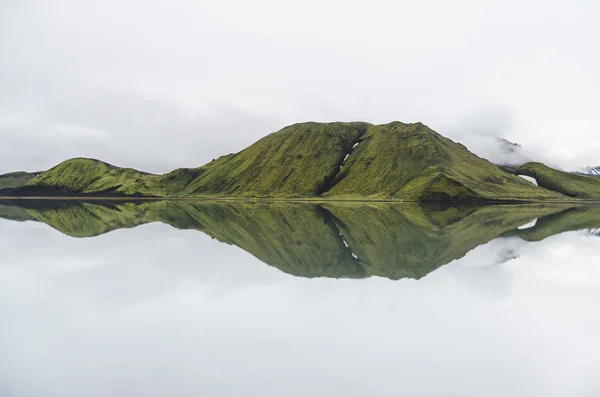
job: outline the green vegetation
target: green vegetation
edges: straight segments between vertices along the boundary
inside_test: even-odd
[[[368,131],[360,140],[359,144],[348,158],[341,171],[334,181],[334,185],[324,196],[329,197],[363,197],[377,199],[398,199],[428,201],[467,200],[497,200],[524,201],[550,199],[560,199],[561,195],[540,188],[522,179],[508,173],[486,160],[480,158],[470,152],[463,146],[441,136],[421,123],[409,124],[395,122],[389,124],[369,127]]]
[[[350,153],[354,144],[366,131],[368,123],[332,123],[328,124],[312,123],[295,124],[269,135],[237,154],[223,157],[198,169],[198,176],[187,186],[179,192],[179,196],[201,196],[206,195],[252,197],[260,196],[279,197],[315,197],[326,191],[338,172],[346,154]]]
[[[77,158],[66,161],[32,179],[6,185],[3,195],[28,196],[91,196],[195,198],[245,198],[379,200],[437,202],[526,202],[600,198],[600,178],[575,175],[554,170],[541,164],[529,163],[518,169],[501,168],[469,152],[465,147],[442,136],[421,123],[407,124],[396,122],[383,125],[373,125],[361,122],[347,123],[316,123],[310,122],[293,125],[271,134],[238,153],[223,156],[201,167],[193,169],[179,169],[164,175],[153,175],[130,169],[116,167],[97,160]],[[538,179],[540,188],[516,175],[529,175]]]
[[[535,178],[539,186],[555,191],[567,196],[580,199],[600,199],[600,178],[593,176],[569,173],[553,169],[541,163],[530,162],[532,163],[527,163],[520,167],[515,167],[510,169],[513,173],[528,176]]]
[[[20,172],[7,173],[9,174],[0,175],[0,190],[5,189],[12,189],[17,188],[22,186],[28,182],[36,176],[34,173]]]
[[[564,206],[522,205],[501,205],[478,207],[425,206],[417,204],[365,203],[287,204],[283,203],[213,202],[184,201],[90,202],[39,200],[18,200],[6,204],[20,205],[14,209],[32,219],[45,223],[65,234],[76,237],[91,237],[121,228],[129,228],[151,222],[161,222],[177,228],[198,230],[222,242],[240,247],[262,261],[287,273],[303,277],[359,278],[375,276],[397,279],[408,277],[418,279],[446,263],[464,256],[468,251],[497,237],[526,233],[516,228],[537,218],[553,220],[552,214],[568,214]],[[0,216],[8,211],[0,206]],[[566,218],[564,224],[568,224],[573,218]],[[558,230],[567,230],[563,224]]]
[[[76,195],[109,195],[132,196],[150,196],[157,195],[156,181],[160,177],[130,169],[116,167],[97,160],[80,158],[76,158],[64,162],[43,173],[29,181],[16,192],[31,195],[69,196]]]

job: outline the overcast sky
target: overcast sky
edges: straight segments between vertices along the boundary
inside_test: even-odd
[[[440,133],[462,141],[482,155],[486,148],[474,136],[498,135],[520,143],[530,152],[565,168],[600,164],[600,53],[598,49],[600,4],[596,1],[439,0],[399,1],[306,0],[290,2],[272,0],[68,1],[0,0],[0,172],[46,169],[69,157],[84,156],[154,172],[165,172],[181,166],[199,166],[217,156],[239,150],[263,136],[286,125],[302,121],[362,120],[377,123],[393,121],[423,122]]]

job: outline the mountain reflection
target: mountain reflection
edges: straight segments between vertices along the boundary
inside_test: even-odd
[[[150,222],[161,222],[179,229],[192,229],[200,231],[222,242],[240,247],[265,263],[293,275],[304,277],[360,278],[378,276],[393,279],[410,278],[419,279],[441,266],[461,257],[476,247],[499,237],[517,236],[527,241],[539,241],[552,235],[567,231],[600,228],[600,208],[588,206],[573,207],[540,205],[497,205],[470,207],[425,206],[416,204],[364,203],[296,203],[204,202],[192,201],[84,202],[76,201],[25,200],[0,203],[0,217],[17,221],[40,221],[71,237],[94,237],[120,228],[130,228]],[[516,254],[508,251],[502,261],[514,258]]]

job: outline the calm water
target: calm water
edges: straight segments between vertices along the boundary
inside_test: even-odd
[[[475,208],[428,208],[412,205],[206,204],[185,202],[113,203],[0,202],[0,396],[371,396],[597,396],[600,392],[597,370],[600,366],[600,237],[593,234],[600,225],[600,209],[532,206],[502,206]]]

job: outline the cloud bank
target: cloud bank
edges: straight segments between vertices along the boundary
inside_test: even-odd
[[[500,137],[522,145],[528,156],[567,169],[600,164],[600,142],[595,131],[600,122],[600,52],[590,50],[600,36],[600,28],[593,17],[600,12],[600,5],[589,1],[490,1],[460,0],[451,4],[441,0],[414,2],[305,1],[297,4],[285,4],[271,0],[258,0],[250,4],[240,0],[195,2],[182,0],[163,2],[134,0],[94,2],[67,0],[48,2],[31,0],[2,2],[0,15],[0,171],[45,169],[68,157],[87,156],[154,172],[164,172],[180,166],[198,166],[219,155],[236,151],[284,125],[302,121],[365,120],[376,124],[396,120],[407,122],[420,121],[494,161],[497,152],[489,137]]]

